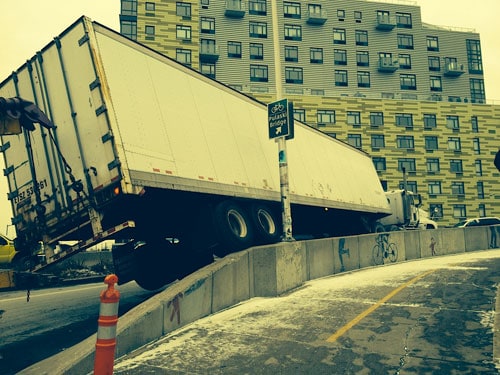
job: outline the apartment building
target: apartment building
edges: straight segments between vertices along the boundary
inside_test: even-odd
[[[420,7],[410,1],[324,0],[302,1],[237,0],[155,1],[121,0],[121,33],[234,88],[265,102],[276,100],[276,63],[281,69],[280,84],[282,95],[294,102],[294,116],[300,120],[369,153],[372,157],[382,183],[387,190],[396,189],[403,184],[403,167],[407,172],[407,188],[422,194],[426,210],[443,225],[450,225],[466,217],[500,215],[500,176],[493,164],[494,155],[499,147],[496,130],[500,117],[500,107],[486,104],[480,37],[474,30],[425,24],[422,19]],[[277,8],[279,51],[275,49],[272,11]]]

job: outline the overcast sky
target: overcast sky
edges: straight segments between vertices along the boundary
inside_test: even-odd
[[[83,14],[115,30],[119,31],[119,0],[18,0],[12,1],[0,0],[0,29],[2,33],[0,37],[0,82],[9,75]],[[477,0],[473,2],[466,0],[415,0],[407,2],[421,6],[423,22],[438,25],[471,28],[480,34],[483,58],[486,94],[490,102],[500,105],[500,27],[498,16],[500,12],[500,0]],[[0,178],[0,232],[5,233],[11,217],[10,206],[6,198],[6,180],[1,173]],[[3,157],[0,163],[3,169]]]

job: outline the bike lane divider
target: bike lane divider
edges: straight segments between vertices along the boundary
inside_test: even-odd
[[[358,315],[326,339],[326,341],[332,343],[342,336],[362,320],[373,312],[378,308],[400,292],[407,287],[415,283],[421,279],[434,272],[438,269],[433,269],[422,273],[411,279],[389,293],[381,299]]]

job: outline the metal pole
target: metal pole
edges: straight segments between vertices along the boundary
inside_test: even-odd
[[[293,241],[292,232],[292,222],[290,201],[289,194],[289,181],[286,142],[285,137],[279,137],[277,139],[279,154],[278,152],[280,180],[280,186],[282,209],[282,218],[283,228],[282,241]],[[279,30],[277,4],[275,0],[271,0],[272,22],[273,44],[274,51],[275,73],[276,100],[282,99],[282,88],[281,81],[282,77],[281,62],[281,52],[279,40]]]

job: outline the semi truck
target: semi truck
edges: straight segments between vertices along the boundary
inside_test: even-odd
[[[114,240],[113,257],[120,284],[133,280],[146,289],[155,289],[213,261],[214,255],[221,256],[253,246],[277,242],[282,239],[282,201],[278,163],[280,156],[276,141],[269,138],[267,105],[130,39],[83,15],[0,83],[0,97],[11,98],[14,107],[7,111],[12,120],[20,116],[26,103],[31,103],[45,115],[38,125],[36,116],[26,116],[19,132],[8,130],[1,138],[6,177],[17,237],[14,244],[21,260],[18,266],[36,272],[105,240]],[[286,141],[289,189],[293,234],[297,238],[349,235],[380,231],[379,219],[392,213],[370,156],[366,153],[295,120],[294,138]],[[59,243],[75,240],[74,245],[60,249]]]

